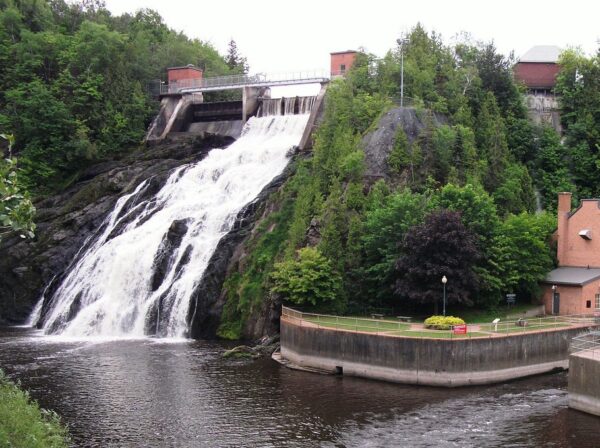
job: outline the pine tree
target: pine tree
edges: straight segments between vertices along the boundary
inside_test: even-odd
[[[225,59],[227,65],[233,73],[241,74],[245,74],[249,72],[249,67],[247,62],[247,58],[242,56],[239,52],[235,40],[231,39],[228,45],[227,55]]]

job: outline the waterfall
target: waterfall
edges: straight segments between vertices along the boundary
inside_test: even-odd
[[[316,100],[316,96],[307,96],[303,97],[275,98],[268,98],[262,99],[261,104],[257,113],[258,118],[259,117],[300,114],[310,114]]]
[[[88,244],[44,305],[41,321],[45,333],[77,337],[85,336],[136,337],[155,335],[166,337],[185,337],[188,329],[188,314],[192,297],[220,239],[232,229],[237,215],[271,180],[282,172],[288,162],[290,149],[299,143],[308,119],[307,114],[250,118],[243,130],[241,138],[225,149],[214,149],[200,162],[183,166],[175,170],[155,196],[142,195],[149,182],[145,181],[132,193],[120,198],[92,241]]]

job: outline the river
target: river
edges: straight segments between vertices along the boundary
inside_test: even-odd
[[[566,374],[546,375],[489,387],[445,389],[399,385],[348,377],[325,376],[289,370],[268,359],[256,361],[222,359],[220,355],[229,345],[217,342],[149,339],[110,341],[71,341],[45,336],[26,328],[0,328],[0,366],[11,378],[20,382],[42,406],[57,411],[68,425],[76,446],[87,447],[361,447],[581,447],[600,447],[600,419],[567,409]]]

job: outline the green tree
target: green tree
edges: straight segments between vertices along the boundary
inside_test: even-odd
[[[367,297],[372,297],[380,302],[391,300],[393,293],[393,288],[395,272],[395,264],[401,254],[399,243],[403,238],[408,229],[422,222],[428,207],[426,196],[412,193],[408,189],[399,191],[381,199],[381,203],[366,213],[362,238],[363,263],[360,269],[360,276],[363,280]]]
[[[225,57],[225,61],[232,73],[240,74],[244,74],[248,73],[249,69],[247,59],[240,54],[238,49],[236,41],[232,39],[229,41],[227,53]]]
[[[488,191],[492,191],[496,189],[501,181],[503,173],[509,162],[509,157],[508,146],[506,138],[504,122],[494,96],[490,91],[485,96],[478,118],[476,137],[477,135],[477,145],[487,164],[487,168],[484,179],[484,185]]]
[[[556,218],[548,214],[541,214],[535,215],[522,213],[518,215],[511,215],[503,222],[498,237],[497,243],[500,255],[499,260],[502,271],[503,288],[508,292],[523,293],[527,298],[538,297],[540,292],[539,283],[553,267],[554,263],[553,251],[550,242],[551,236],[556,227]]]
[[[275,264],[272,276],[274,285],[272,290],[281,294],[292,303],[299,305],[328,306],[340,307],[340,295],[342,283],[341,278],[334,268],[330,260],[321,254],[318,249],[308,247],[298,250],[296,259],[291,259]]]
[[[449,279],[446,290],[448,303],[458,303],[473,306],[473,297],[479,288],[479,280],[474,267],[480,257],[476,244],[476,236],[463,225],[460,213],[446,210],[437,210],[426,216],[424,222],[409,229],[402,243],[402,256],[397,260],[395,292],[402,300],[418,304],[433,304],[437,306],[440,300],[441,279],[444,275]]]
[[[18,234],[23,238],[28,237],[32,238],[35,227],[33,220],[35,213],[35,209],[28,196],[28,194],[19,181],[17,165],[16,159],[10,157],[13,139],[12,135],[0,134],[0,137],[8,142],[8,153],[9,157],[5,159],[0,159],[0,241],[5,237],[14,233]]]
[[[556,92],[560,95],[561,119],[564,128],[566,145],[568,150],[570,165],[570,170],[581,196],[595,196],[600,194],[600,185],[597,181],[600,177],[600,100],[600,50],[593,56],[588,58],[580,52],[573,50],[568,50],[562,54],[559,61],[561,68],[557,78]]]
[[[568,149],[561,143],[559,134],[552,127],[544,127],[539,131],[538,140],[539,145],[534,164],[536,183],[540,191],[542,198],[542,204],[545,210],[551,212],[556,210],[556,200],[558,192],[566,191],[576,193],[577,189],[571,179],[571,175],[569,171],[569,164]]]

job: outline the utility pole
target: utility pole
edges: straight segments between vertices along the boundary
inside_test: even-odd
[[[403,107],[404,87],[404,47],[406,44],[407,39],[403,36],[402,38],[397,39],[397,42],[400,47],[401,59],[401,88],[400,107]]]

